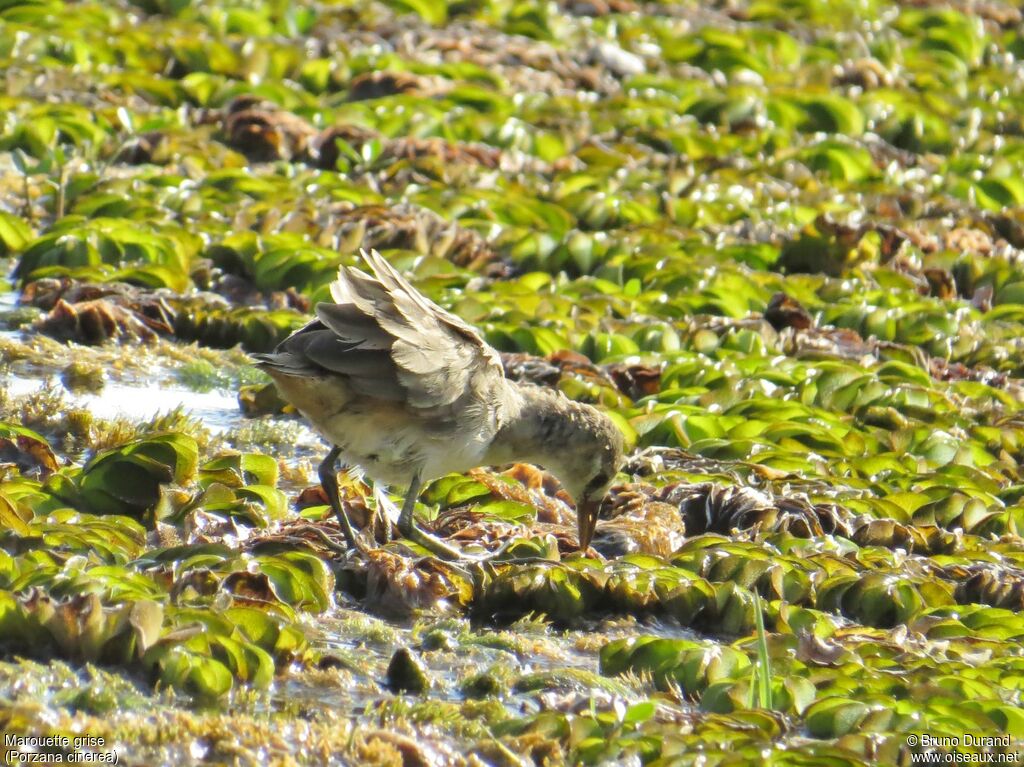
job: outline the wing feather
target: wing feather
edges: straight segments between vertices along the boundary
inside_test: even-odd
[[[381,329],[376,319],[361,312],[352,304],[337,304],[319,303],[315,309],[318,319],[342,340],[354,344],[355,348],[362,349],[386,350],[391,348],[393,338]]]
[[[500,394],[506,383],[498,356],[474,328],[422,296],[378,252],[361,253],[372,275],[353,267],[342,267],[330,291],[336,303],[319,303],[316,308],[317,319],[282,342],[272,355],[256,355],[263,365],[290,375],[327,374],[343,375],[353,391],[371,397],[404,402],[408,407],[431,411],[434,417],[455,418],[460,401],[465,403],[493,393]]]

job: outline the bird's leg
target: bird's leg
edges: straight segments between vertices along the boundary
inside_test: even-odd
[[[341,505],[336,470],[336,462],[341,452],[340,448],[332,445],[332,448],[317,470],[321,484],[329,500],[331,506],[338,520],[347,543],[350,548],[354,548],[366,554],[367,549],[357,538],[349,520]]]
[[[413,514],[421,486],[420,473],[416,472],[411,479],[400,514],[398,522],[399,531],[404,537],[421,546],[442,559],[449,560],[458,560],[464,558],[463,553],[419,529],[415,522]]]

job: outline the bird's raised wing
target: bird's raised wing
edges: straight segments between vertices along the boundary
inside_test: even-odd
[[[474,328],[420,295],[377,251],[361,252],[373,275],[352,267],[342,267],[330,291],[336,303],[321,303],[316,306],[316,319],[281,343],[272,355],[257,356],[261,362],[280,371],[299,375],[327,371],[345,376],[353,391],[367,396],[404,402],[413,408],[445,410],[467,395],[473,397],[506,384],[499,357]]]

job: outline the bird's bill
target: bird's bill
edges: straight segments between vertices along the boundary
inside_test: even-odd
[[[598,513],[600,504],[599,500],[582,499],[577,502],[577,514],[579,547],[580,551],[586,551],[590,544],[593,537],[598,519]]]

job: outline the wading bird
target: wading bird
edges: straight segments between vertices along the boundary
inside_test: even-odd
[[[339,499],[336,466],[339,456],[347,466],[360,466],[375,483],[408,485],[398,522],[400,534],[442,558],[458,559],[461,552],[416,527],[413,512],[423,481],[481,466],[525,462],[542,466],[556,476],[576,501],[580,549],[588,548],[597,522],[598,507],[623,460],[623,435],[608,417],[593,407],[570,400],[559,392],[506,379],[499,357],[474,328],[422,296],[377,251],[361,253],[372,275],[353,267],[342,267],[330,290],[335,303],[319,303],[315,308],[316,318],[279,344],[272,353],[252,355],[273,379],[280,392],[332,446],[319,468],[319,477],[350,547],[360,547]]]

